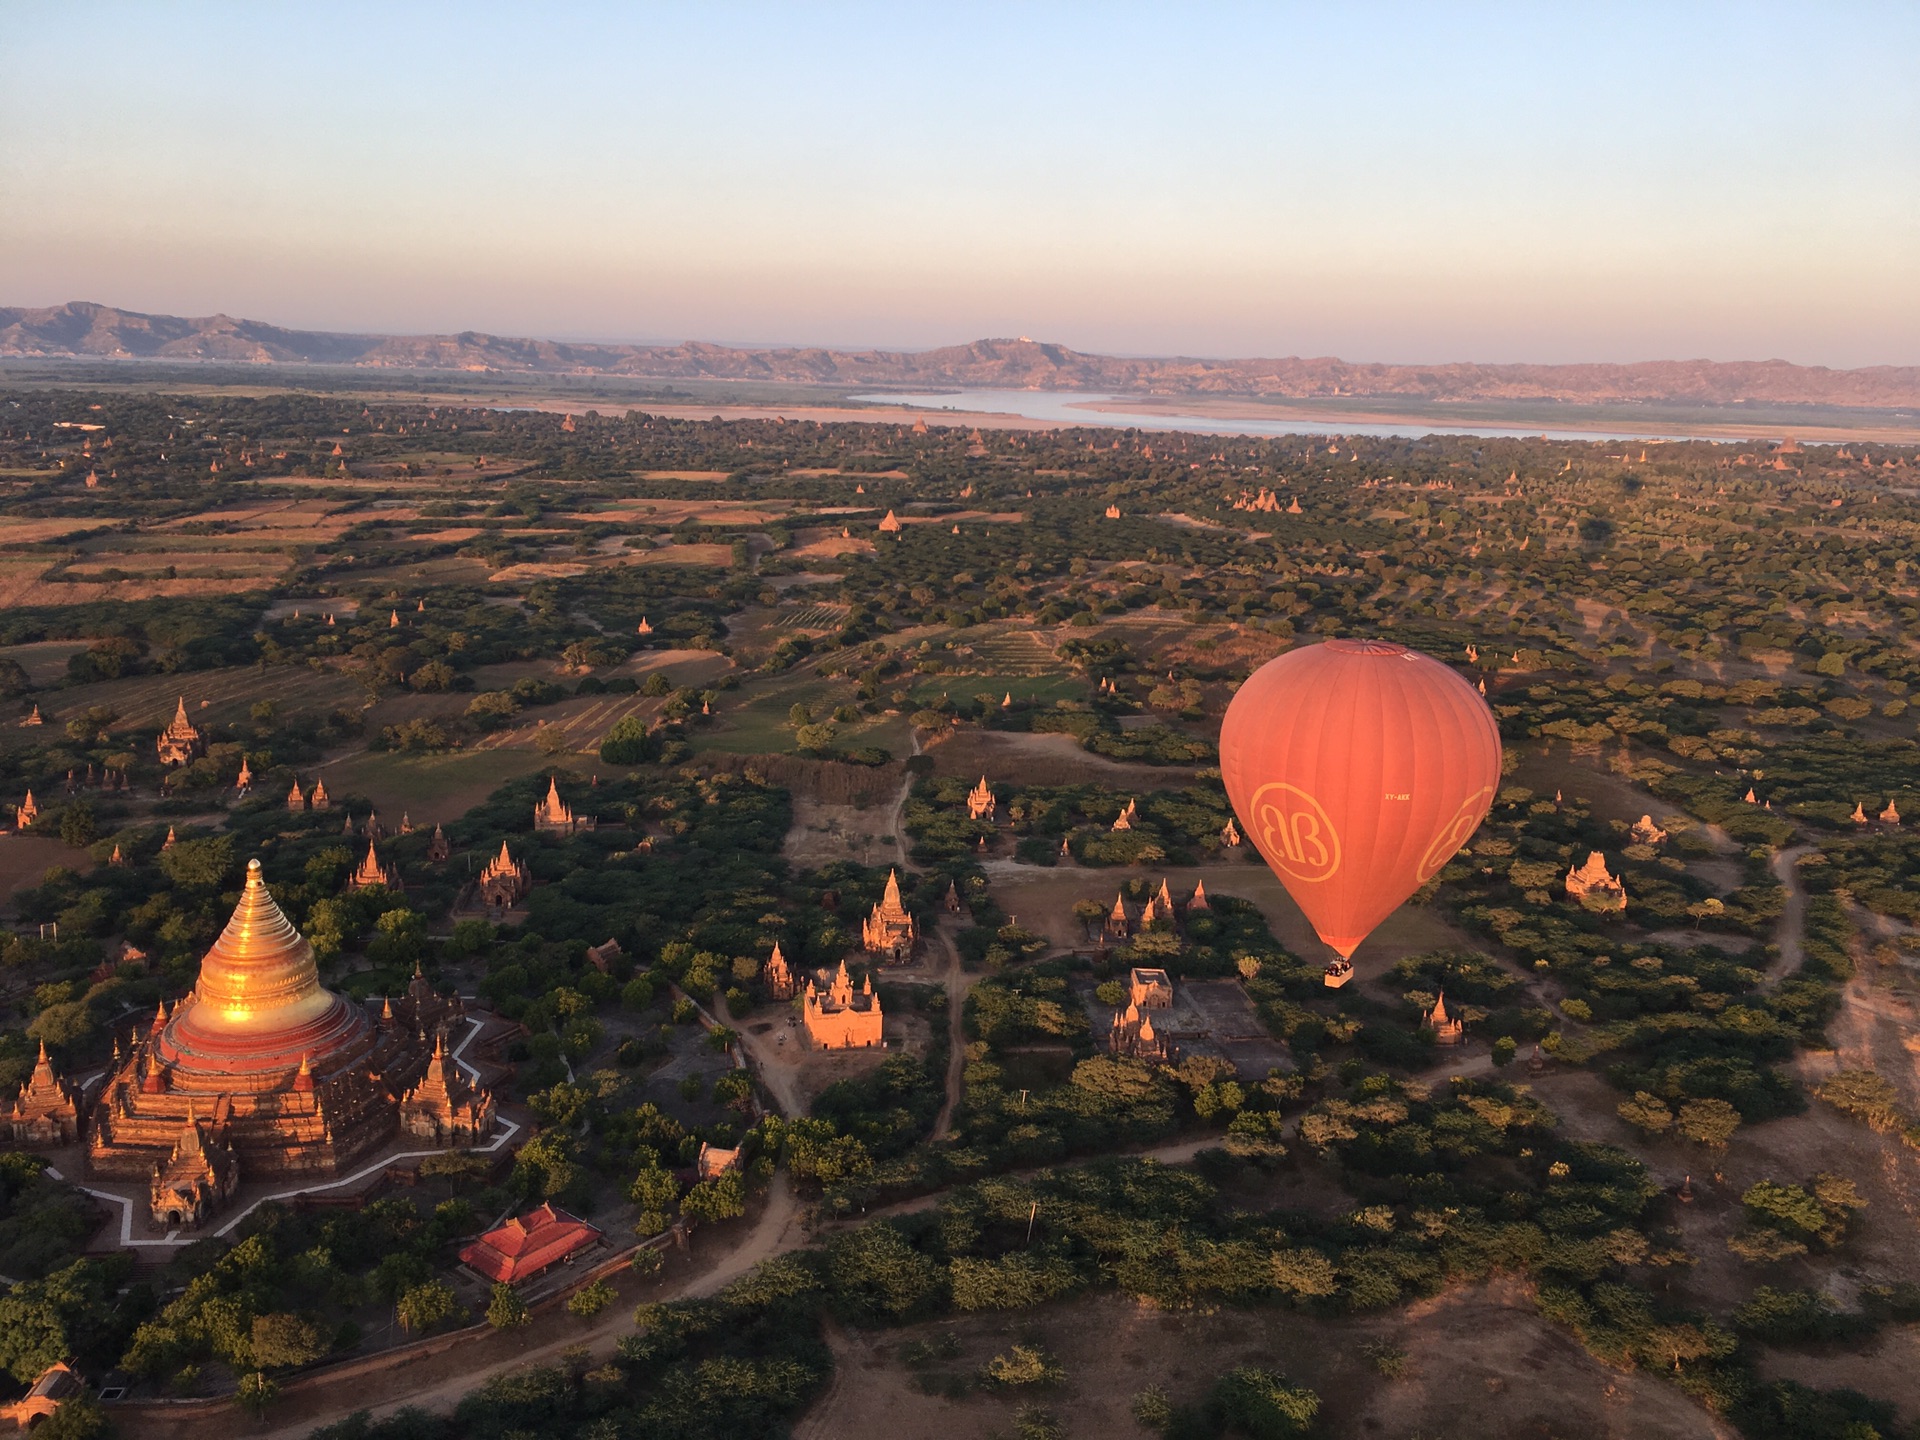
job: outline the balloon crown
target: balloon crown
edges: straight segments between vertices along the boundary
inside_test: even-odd
[[[1397,643],[1374,639],[1336,639],[1325,642],[1326,648],[1341,653],[1383,656],[1397,656],[1410,659],[1416,658],[1416,653]]]

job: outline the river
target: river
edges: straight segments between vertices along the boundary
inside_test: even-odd
[[[981,389],[926,393],[875,393],[852,396],[854,401],[962,414],[1007,414],[1063,425],[1264,436],[1315,435],[1416,437],[1431,434],[1516,438],[1536,437],[1581,441],[1738,440],[1739,432],[1729,427],[1689,427],[1683,423],[1649,421],[1644,428],[1559,427],[1446,422],[1418,416],[1394,417],[1389,402],[1376,406],[1374,420],[1303,416],[1277,410],[1272,416],[1222,415],[1158,406],[1137,410],[1124,408],[1130,397],[1115,394],[1012,389]]]

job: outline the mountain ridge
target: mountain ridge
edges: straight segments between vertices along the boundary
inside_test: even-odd
[[[1920,406],[1920,366],[1877,366],[1843,370],[1779,361],[1668,360],[1629,363],[1404,365],[1303,357],[1227,359],[1103,356],[1026,338],[980,340],[922,351],[811,347],[730,347],[699,340],[658,346],[581,343],[493,335],[478,331],[406,336],[301,330],[223,315],[192,317],[146,314],[88,302],[37,308],[0,306],[0,358],[165,360],[190,363],[299,364],[511,374],[566,374],[666,380],[707,379],[911,389],[1026,389],[1103,391],[1164,396],[1290,399],[1384,399],[1437,402],[1541,400],[1592,403],[1788,404],[1890,409]]]

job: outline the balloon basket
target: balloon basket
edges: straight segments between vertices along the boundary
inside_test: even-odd
[[[1328,964],[1324,969],[1323,982],[1326,988],[1338,989],[1346,985],[1353,976],[1353,966],[1347,960],[1336,960]]]

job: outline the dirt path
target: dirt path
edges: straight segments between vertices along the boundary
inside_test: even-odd
[[[947,959],[944,981],[948,1012],[949,1044],[945,1099],[928,1138],[930,1142],[941,1142],[949,1135],[954,1114],[962,1094],[966,1059],[965,1048],[964,1007],[974,979],[964,971],[958,950],[943,926],[936,926],[930,938],[944,949]]]
[[[1771,862],[1771,872],[1787,891],[1788,898],[1776,928],[1775,941],[1779,954],[1769,967],[1766,978],[1776,984],[1797,971],[1804,960],[1804,929],[1807,895],[1801,884],[1797,866],[1799,859],[1813,851],[1813,845],[1802,844],[1779,851]]]
[[[916,871],[920,868],[913,864],[910,858],[909,838],[904,828],[904,810],[910,798],[915,778],[910,768],[903,775],[901,789],[890,812],[889,831],[895,839],[895,850],[900,868],[910,871]],[[910,756],[917,756],[923,752],[918,732],[909,727]]]

